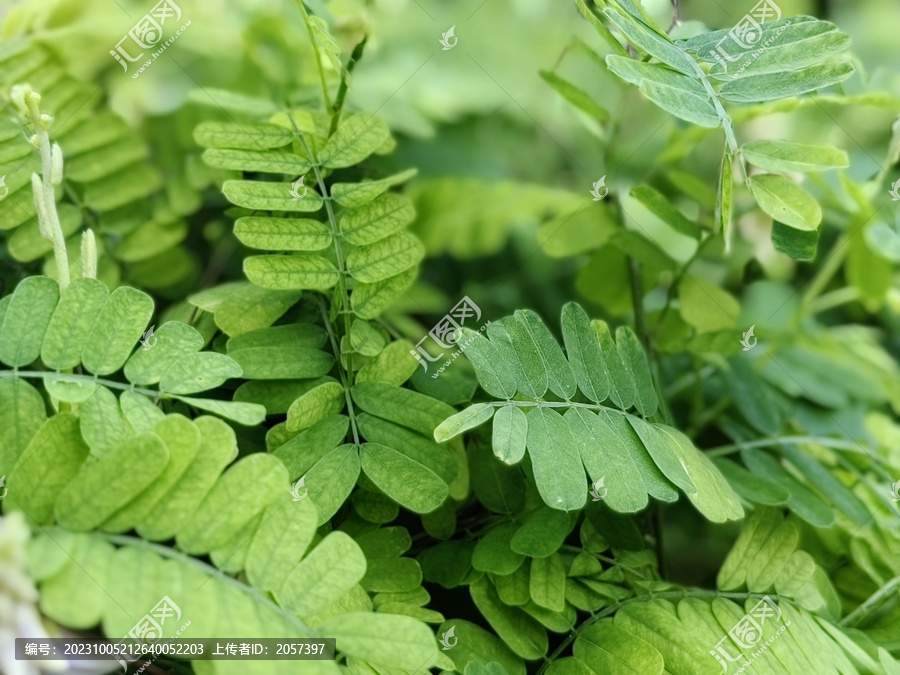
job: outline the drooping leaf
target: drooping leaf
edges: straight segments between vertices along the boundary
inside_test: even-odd
[[[73,281],[63,294],[50,319],[41,348],[41,359],[47,367],[59,370],[73,368],[80,363],[84,347],[102,307],[107,300],[109,292],[105,285],[95,279],[81,278]]]
[[[517,464],[524,456],[528,431],[528,419],[525,413],[517,406],[510,405],[499,408],[494,416],[492,435],[492,446],[496,457],[506,464]]]
[[[95,320],[91,331],[84,345],[81,360],[87,370],[96,375],[106,375],[119,370],[125,363],[134,347],[142,337],[154,309],[153,299],[145,293],[133,288],[123,286],[114,290],[106,300]]]
[[[0,361],[9,366],[15,368],[27,365],[36,360],[41,352],[42,342],[59,299],[59,287],[55,281],[47,277],[35,276],[24,279],[16,288],[15,292],[11,295],[0,323]]]
[[[587,489],[584,470],[578,448],[573,433],[560,414],[551,409],[537,407],[528,414],[527,446],[538,491],[545,503],[553,508],[568,511],[582,508],[585,503]]]
[[[748,162],[766,171],[776,173],[818,171],[834,168],[844,168],[850,164],[846,153],[836,148],[825,146],[815,146],[776,140],[758,140],[743,145],[740,151]]]

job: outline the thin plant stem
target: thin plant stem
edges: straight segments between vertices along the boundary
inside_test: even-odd
[[[368,37],[364,36],[362,40],[358,43],[352,52],[346,68],[346,73],[343,74],[339,88],[336,101],[333,108],[331,122],[329,130],[329,137],[333,135],[338,128],[339,120],[344,104],[349,85],[349,80],[353,70],[362,56]]]
[[[315,35],[305,6],[302,0],[296,0],[296,3],[301,12],[310,37],[321,85],[323,94],[323,99],[327,110],[333,110],[333,105],[328,90],[324,69],[318,47],[318,41]]]

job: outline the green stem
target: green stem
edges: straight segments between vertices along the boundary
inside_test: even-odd
[[[838,622],[839,626],[851,627],[859,623],[882,602],[897,591],[900,587],[900,575],[890,580],[855,610]]]
[[[350,76],[358,61],[361,59],[368,38],[366,35],[356,46],[352,52],[346,68],[346,73],[342,74],[342,77],[338,92],[336,101],[334,105],[329,132],[329,137],[333,135],[337,129],[340,117],[348,89]]]
[[[835,243],[829,255],[803,295],[793,319],[792,325],[795,329],[808,314],[813,303],[824,290],[834,275],[840,268],[849,250],[849,237],[844,233]]]
[[[859,445],[853,442],[839,440],[825,437],[803,436],[786,436],[725,445],[713,448],[706,452],[707,456],[712,457],[721,456],[733,453],[741,449],[747,448],[772,447],[787,443],[812,443],[835,449],[853,451],[859,454],[870,455],[864,450],[860,449]]]
[[[357,425],[357,421],[350,391],[350,373],[346,373],[340,362],[340,357],[341,353],[339,343],[333,327],[330,321],[324,302],[321,297],[317,297],[317,299],[325,328],[328,334],[335,355],[337,368],[344,391],[350,424],[355,443],[358,449],[361,444]]]
[[[857,301],[860,297],[860,293],[858,289],[851,286],[838,289],[822,295],[811,302],[809,307],[809,311],[811,315],[817,314],[847,303]]]
[[[317,40],[304,4],[302,0],[295,0],[298,7],[302,15],[308,31],[317,67],[323,94],[324,103],[327,110],[332,110],[333,107],[329,93]]]
[[[0,370],[0,378],[10,378],[14,377],[33,378],[42,378],[48,376],[52,376],[54,380],[70,382],[75,382],[87,384],[93,383],[115,389],[126,391],[131,391],[155,398],[165,395],[164,393],[156,390],[146,389],[123,383],[85,375],[59,373],[52,371],[31,371],[9,370]]]

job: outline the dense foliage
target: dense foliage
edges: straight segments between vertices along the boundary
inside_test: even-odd
[[[805,4],[766,0],[704,24],[706,3],[579,0],[569,5],[491,1],[441,25],[419,2],[405,4],[401,31],[390,2],[182,4],[162,23],[167,52],[144,63],[112,47],[150,8],[135,0],[113,21],[103,1],[30,0],[9,10],[0,45],[0,283],[0,672],[34,672],[13,658],[12,638],[80,634],[120,640],[165,597],[191,622],[184,638],[335,637],[336,661],[154,660],[152,667],[175,673],[421,673],[502,674],[900,673],[900,283],[900,175],[900,75],[887,72],[847,34]],[[512,55],[478,51],[475,22],[519,36]],[[442,59],[432,88],[415,81],[417,72]],[[518,76],[540,93],[505,89]]]

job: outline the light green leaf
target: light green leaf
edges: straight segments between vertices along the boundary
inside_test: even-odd
[[[655,83],[649,80],[644,80],[639,87],[642,93],[652,101],[671,114],[700,126],[714,129],[720,125],[721,120],[714,106],[706,95],[701,96],[683,89]]]
[[[292,501],[289,494],[285,494],[283,499],[272,504],[263,516],[262,523],[254,535],[246,558],[245,567],[248,580],[254,587],[264,591],[277,591],[306,552],[315,534],[318,514],[311,500]]]
[[[673,68],[687,75],[695,76],[697,67],[691,58],[680,48],[667,39],[654,31],[640,20],[630,15],[625,14],[611,7],[607,7],[603,11],[609,19],[625,36],[632,45],[653,56]]]
[[[834,475],[833,471],[795,446],[786,444],[781,446],[781,450],[785,458],[798,469],[799,473],[838,509],[857,525],[861,527],[868,523],[872,516],[870,511],[856,495]]]
[[[124,443],[128,434],[124,418],[120,410],[118,398],[108,388],[101,386],[97,386],[92,394],[78,410],[81,421],[80,425],[83,438],[90,445],[92,455],[100,457],[117,448]]]
[[[508,606],[502,602],[485,575],[470,585],[470,593],[476,606],[499,637],[520,657],[530,660],[541,658],[547,651],[548,643],[546,631],[537,621],[519,608]]]
[[[335,381],[330,381],[313,388],[296,399],[288,409],[286,425],[288,430],[294,432],[303,430],[332,415],[340,413],[346,404],[343,385]]]
[[[382,281],[405,271],[414,266],[424,258],[424,247],[419,239],[409,232],[399,232],[375,243],[355,249],[346,257],[347,272],[358,281],[370,283]]]
[[[367,321],[356,318],[351,325],[350,334],[350,343],[353,351],[362,355],[371,357],[377,356],[385,346],[385,337],[374,326]]]
[[[587,492],[584,469],[575,439],[569,427],[561,416],[552,409],[537,407],[528,414],[527,446],[533,469],[535,482],[542,499],[548,506],[565,511],[580,509],[584,506]]]
[[[81,354],[101,307],[109,296],[109,292],[104,284],[94,279],[75,279],[63,294],[50,320],[41,350],[41,359],[47,367],[62,370],[76,367],[81,361]]]
[[[95,181],[84,186],[83,205],[91,209],[102,212],[113,210],[136,200],[146,197],[160,189],[163,184],[163,178],[159,170],[154,166],[144,162],[140,162]]]
[[[336,531],[328,534],[322,540],[288,575],[283,585],[276,593],[279,604],[300,615],[312,615],[328,609],[363,578],[366,568],[365,557],[358,545],[344,532]]]
[[[484,390],[493,397],[505,399],[511,398],[516,392],[515,365],[506,352],[499,349],[494,343],[479,332],[462,327],[460,340],[469,344],[465,353],[467,357],[472,364],[479,382]]]
[[[565,591],[566,571],[562,558],[557,552],[552,555],[542,558],[533,558],[531,561],[529,583],[530,595],[536,604],[551,610],[561,612],[565,606]]]
[[[658,467],[629,423],[631,416],[618,414],[608,410],[600,410],[597,414],[600,419],[614,434],[609,439],[611,446],[610,454],[617,456],[623,456],[627,454],[640,473],[644,484],[645,491],[658,500],[672,503],[678,499],[678,492],[666,478]],[[586,463],[589,472],[593,478],[590,466]]]
[[[687,494],[695,494],[698,489],[687,472],[686,468],[681,459],[679,448],[668,433],[664,433],[661,428],[656,425],[651,425],[636,417],[628,415],[627,420],[635,431],[657,466],[665,476]]]
[[[592,402],[601,403],[607,398],[609,390],[609,373],[596,335],[592,329],[588,316],[581,306],[571,301],[563,307],[561,320],[563,336],[569,361],[579,388]]]
[[[503,675],[525,675],[526,670],[522,660],[507,647],[496,635],[473,623],[460,619],[452,619],[446,621],[439,626],[436,632],[441,636],[454,627],[457,643],[455,647],[445,653],[455,662],[457,672],[464,672],[467,666],[471,667],[490,662],[495,662],[503,666]]]
[[[815,146],[776,140],[758,140],[743,145],[740,149],[741,154],[752,164],[766,171],[777,173],[819,171],[834,168],[844,168],[849,166],[849,159],[844,151],[828,146]]]
[[[112,373],[120,369],[127,359],[136,343],[140,340],[153,312],[154,306],[152,298],[145,293],[133,288],[122,286],[114,290],[103,305],[93,324],[93,328],[84,346],[81,360],[86,370],[93,374],[100,376]]]
[[[9,366],[16,368],[28,365],[36,360],[40,354],[44,337],[59,299],[59,286],[53,279],[41,276],[32,276],[21,281],[13,292],[0,322],[0,361]]]
[[[812,66],[798,71],[745,76],[725,84],[719,92],[723,99],[735,102],[748,103],[769,101],[796,96],[836,84],[850,77],[855,69],[850,63],[841,63]]]
[[[336,132],[332,135],[318,154],[318,160],[320,164],[329,168],[343,168],[359,164],[386,142],[390,137],[390,132],[385,124],[373,115],[361,114],[347,116],[340,124]]]
[[[388,344],[380,353],[358,371],[356,378],[356,383],[373,382],[380,382],[400,386],[410,378],[417,368],[415,359],[410,355],[412,344],[404,340],[398,340]]]
[[[249,280],[263,288],[277,290],[298,290],[302,289],[323,290],[333,287],[338,281],[339,273],[331,262],[319,256],[311,255],[258,255],[245,258],[243,266],[244,272]]]
[[[538,75],[562,96],[565,100],[597,121],[605,121],[609,120],[609,114],[602,106],[595,102],[587,92],[552,72],[540,70]]]
[[[355,384],[351,392],[355,403],[364,411],[418,432],[424,436],[437,438],[436,429],[447,418],[455,414],[455,410],[447,404],[415,391],[379,382],[364,382]]]
[[[124,373],[129,382],[139,385],[157,384],[177,359],[185,355],[197,353],[204,345],[203,336],[191,326],[179,321],[168,321],[146,339],[145,344],[134,352],[125,364]]]
[[[94,279],[75,279],[63,294],[50,320],[41,350],[41,359],[47,367],[61,370],[74,367],[81,363],[81,353],[103,305],[109,296],[109,292],[104,284]]]
[[[261,341],[229,343],[228,355],[242,368],[244,378],[258,380],[272,380],[317,378],[325,375],[331,370],[335,359],[328,353],[315,348],[300,346],[305,341],[293,339],[289,340],[269,340],[273,343],[265,346]],[[244,346],[251,344],[255,346]]]
[[[233,534],[262,512],[282,490],[287,489],[287,473],[281,461],[265,454],[255,453],[244,457],[230,467],[215,484],[183,529],[177,535],[178,546],[187,553],[198,554],[226,545]]]
[[[239,113],[245,115],[260,116],[275,112],[278,107],[270,99],[255,97],[233,91],[209,87],[188,91],[188,100],[199,105]]]
[[[48,419],[42,424],[21,454],[6,483],[9,492],[6,498],[19,505],[37,524],[46,525],[52,520],[54,505],[61,491],[78,473],[90,453],[80,434],[78,417],[70,413],[60,413]]]
[[[713,458],[713,463],[726,478],[737,494],[748,501],[764,505],[776,506],[785,504],[790,496],[788,491],[777,484],[748,471],[733,461],[721,457]]]
[[[658,651],[635,635],[613,623],[613,619],[604,619],[587,626],[578,636],[573,646],[573,655],[589,667],[590,673],[639,673],[643,675],[662,675],[665,669],[663,657]]]
[[[122,391],[119,398],[122,413],[127,423],[134,432],[139,434],[151,432],[156,423],[165,417],[165,413],[146,396],[130,391]]]
[[[317,633],[323,636],[336,637],[337,650],[353,659],[359,659],[379,667],[412,671],[418,668],[429,669],[437,660],[437,645],[432,631],[425,624],[410,617],[379,613],[361,612],[343,614],[327,620],[317,627]]]
[[[510,542],[518,527],[515,523],[507,522],[498,525],[489,530],[477,540],[472,556],[472,567],[477,570],[502,575],[509,575],[516,571],[524,561],[524,555],[513,551],[510,547]]]
[[[349,208],[355,208],[372,201],[392,186],[402,183],[416,175],[418,169],[409,169],[382,179],[357,183],[334,183],[330,189],[332,199],[342,206]]]
[[[434,431],[434,438],[438,443],[442,443],[485,423],[494,416],[494,406],[489,403],[476,403],[440,423]],[[522,449],[524,450],[524,443]]]
[[[616,345],[621,359],[635,386],[635,406],[643,416],[648,416],[655,414],[658,404],[658,400],[645,352],[635,333],[628,326],[620,326],[616,331]]]
[[[764,174],[755,176],[751,179],[751,189],[762,210],[776,220],[797,229],[811,231],[817,229],[822,219],[821,209],[815,199],[794,181],[779,175]]]
[[[304,158],[291,152],[274,150],[268,151],[225,149],[208,149],[203,152],[202,157],[205,163],[212,167],[229,170],[278,174],[303,175],[311,169],[311,164]]]
[[[258,404],[223,400],[178,396],[172,397],[194,407],[226,418],[245,426],[256,426],[262,423],[266,416],[266,410],[264,406]]]
[[[21,378],[2,378],[0,382],[0,475],[8,475],[27,445],[46,419],[45,403],[38,390]]]
[[[508,405],[499,408],[494,416],[492,435],[492,445],[495,456],[503,462],[510,465],[518,463],[524,457],[526,446],[526,440],[528,432],[528,420],[526,415],[519,406]]]
[[[815,258],[818,244],[819,234],[819,229],[810,230],[795,228],[776,220],[773,224],[772,235],[772,242],[775,250],[785,254],[796,260],[811,260]]]
[[[730,252],[732,233],[733,187],[733,155],[729,152],[724,152],[718,179],[718,197],[716,202],[715,225],[721,231],[725,244],[725,252]]]
[[[403,506],[417,513],[427,513],[439,507],[448,494],[448,487],[446,482],[426,464],[416,457],[399,450],[372,442],[361,445],[360,458],[363,471],[383,492]]]
[[[487,334],[500,350],[505,350],[509,356],[505,357],[515,363],[517,390],[531,398],[542,398],[548,387],[548,375],[546,367],[533,338],[522,322],[513,316],[488,325]]]
[[[355,245],[369,245],[403,229],[415,219],[415,210],[410,199],[404,196],[393,194],[385,194],[368,203],[363,206],[345,211],[340,219],[340,231],[343,238]]]
[[[292,184],[285,182],[267,182],[243,180],[228,180],[223,183],[222,192],[231,203],[250,209],[257,210],[297,212],[310,212],[319,210],[323,203],[322,197],[312,188],[307,189],[302,199],[297,199],[292,196]]]
[[[681,213],[664,195],[654,188],[646,185],[640,185],[631,189],[630,195],[640,202],[654,215],[678,232],[696,239],[699,238],[699,229],[696,224]]]
[[[160,391],[172,394],[190,394],[217,388],[228,379],[242,376],[242,368],[230,357],[216,352],[199,352],[191,354],[186,354],[177,358],[164,373],[160,381]]]
[[[255,217],[239,217],[235,222],[234,235],[246,246],[257,249],[277,251],[316,251],[328,248],[332,242],[331,233],[323,223],[310,219]]]
[[[689,274],[684,277],[679,285],[679,311],[683,319],[689,324],[701,330],[708,331],[723,330],[733,327],[740,312],[740,305],[736,298],[716,284]]]
[[[351,292],[351,306],[355,314],[361,318],[371,320],[376,318],[392,305],[402,294],[406,292],[416,279],[418,272],[418,267],[413,267],[397,275],[379,282],[371,283],[358,283]]]
[[[194,139],[200,145],[207,148],[227,148],[253,150],[257,151],[272,148],[278,148],[289,144],[293,137],[291,131],[282,127],[268,124],[232,123],[226,122],[202,122],[194,129]]]
[[[85,466],[61,492],[55,504],[55,512],[57,520],[61,526],[71,531],[89,531],[95,529],[122,507],[137,493],[150,485],[161,474],[169,460],[169,452],[159,437],[152,433],[131,438],[99,459],[90,460]],[[129,476],[130,484],[134,486],[134,492],[120,489],[121,476]]]

